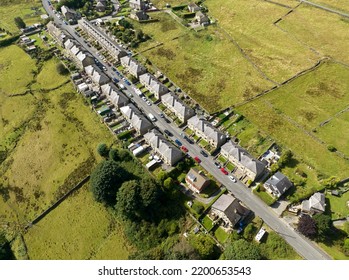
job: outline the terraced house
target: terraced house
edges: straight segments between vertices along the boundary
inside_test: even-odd
[[[254,158],[244,149],[231,141],[229,141],[221,147],[221,154],[230,161],[236,166],[235,174],[239,180],[246,182],[249,180],[253,181],[259,178],[266,171],[265,164],[258,160]]]
[[[153,125],[133,104],[129,104],[120,108],[120,111],[137,132],[138,134],[143,135],[149,131],[153,126]]]
[[[195,115],[196,116],[194,116],[188,120],[188,127],[195,132],[195,134],[199,136],[208,142],[212,147],[217,148],[218,148],[226,142],[226,135],[216,128],[209,122],[206,120]]]
[[[113,56],[116,61],[120,61],[121,57],[127,56],[127,52],[123,48],[112,41],[103,31],[93,24],[85,19],[82,19],[78,21],[79,27],[83,30],[90,36],[94,39],[107,51],[108,51],[111,56]]]
[[[75,41],[71,39],[69,39],[65,41],[64,46],[69,57],[71,57],[74,61],[78,68],[83,69],[86,67],[95,63],[93,58],[91,54],[84,49]]]
[[[136,60],[128,56],[125,56],[121,58],[120,61],[123,67],[125,67],[128,72],[133,76],[137,78],[139,78],[139,76],[146,73],[147,71],[147,69]]]
[[[97,65],[93,64],[86,67],[85,66],[85,71],[86,73],[96,85],[103,85],[109,82],[110,80]]]
[[[140,83],[146,87],[155,97],[156,99],[160,99],[162,95],[163,95],[168,92],[169,92],[168,88],[160,82],[152,75],[150,73],[146,73],[142,75],[139,78]]]
[[[154,129],[144,135],[144,138],[148,144],[149,144],[165,163],[171,166],[175,165],[176,163],[184,157],[184,154],[176,147],[165,138],[160,132],[155,129]]]
[[[186,123],[188,119],[195,115],[195,113],[193,109],[186,105],[174,94],[170,92],[165,94],[161,97],[161,99],[162,103],[172,112],[176,115],[176,116],[182,123]]]
[[[101,86],[101,90],[104,95],[111,101],[114,106],[118,109],[121,107],[125,106],[128,104],[129,100],[121,91],[117,89],[115,85],[111,83],[107,83],[107,84]]]

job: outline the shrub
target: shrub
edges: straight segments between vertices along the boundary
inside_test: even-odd
[[[327,148],[330,152],[335,152],[338,150],[332,145],[328,145]]]
[[[192,207],[192,208],[196,213],[200,215],[203,211],[204,210],[204,206],[200,204],[194,204]]]

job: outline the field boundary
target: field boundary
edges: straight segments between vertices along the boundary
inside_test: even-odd
[[[61,197],[59,199],[43,212],[40,214],[25,227],[25,230],[27,230],[36,224],[59,205],[68,197],[75,191],[81,188],[84,184],[88,182],[90,178],[90,175],[89,175],[82,180],[65,194]]]

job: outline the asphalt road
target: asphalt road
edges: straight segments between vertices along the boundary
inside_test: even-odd
[[[105,65],[107,69],[106,73],[111,77],[116,77],[127,88],[123,91],[127,94],[132,94],[134,100],[137,104],[138,108],[146,115],[150,113],[154,115],[158,120],[153,124],[162,132],[166,129],[170,131],[173,135],[172,139],[179,139],[189,150],[188,154],[192,157],[198,156],[201,160],[201,165],[215,177],[217,181],[226,186],[228,190],[232,192],[234,196],[240,200],[269,226],[276,232],[300,254],[305,259],[313,260],[332,259],[328,255],[315,244],[297,232],[281,218],[279,218],[275,212],[256,196],[243,184],[238,180],[235,184],[215,166],[212,156],[205,157],[200,154],[201,148],[194,144],[190,144],[179,134],[183,131],[174,124],[168,123],[158,115],[163,112],[154,104],[150,106],[138,96],[133,87],[128,85],[118,77],[108,65]],[[76,40],[98,59],[95,54],[95,50],[87,45],[82,38],[76,35],[72,26],[66,25],[59,20],[48,5],[47,0],[42,0],[44,8],[47,12],[61,28],[66,30]]]

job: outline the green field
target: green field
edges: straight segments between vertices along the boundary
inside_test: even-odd
[[[168,35],[163,21],[157,22],[150,25],[144,24],[143,32],[152,35],[152,40],[146,43],[145,47],[142,46],[138,49],[143,50],[160,42],[164,44],[148,51],[142,51],[142,55],[147,58],[166,75],[186,92],[197,102],[210,112],[214,112],[256,95],[262,91],[271,87],[273,84],[267,81],[254,69],[250,63],[246,61],[238,50],[225,34],[217,28],[213,27],[198,33],[182,30],[181,26],[167,15],[161,15],[167,18],[165,26],[178,26],[171,28],[170,36]],[[174,40],[171,40],[172,36],[178,37]]]
[[[326,176],[337,176],[341,178],[347,177],[347,171],[349,167],[348,161],[327,149],[328,145],[337,143],[337,149],[345,153],[348,147],[345,141],[341,147],[337,138],[343,137],[339,129],[343,128],[343,125],[337,127],[337,133],[331,135],[327,135],[326,139],[316,132],[313,131],[314,127],[321,131],[322,127],[318,128],[319,124],[345,108],[348,98],[347,92],[349,88],[349,80],[345,77],[348,77],[349,71],[346,67],[333,63],[323,63],[320,67],[313,71],[296,79],[291,83],[282,87],[267,95],[239,108],[240,112],[245,116],[262,131],[269,135],[279,143],[291,149],[297,157],[301,159],[308,165]],[[329,122],[329,123],[335,127],[336,123]]]
[[[24,237],[27,246],[29,258],[42,260],[59,259],[67,260],[76,259],[86,260],[87,259],[127,259],[129,253],[131,249],[126,243],[119,225],[103,205],[95,203],[86,185],[75,194],[67,199],[57,208],[36,225],[29,229],[28,233]]]
[[[349,207],[347,204],[349,201],[349,192],[347,192],[345,193],[339,197],[328,195],[325,197],[328,199],[330,208],[331,210],[332,219],[337,219],[347,217],[349,214]]]
[[[46,13],[42,7],[40,0],[28,0],[24,1],[18,0],[12,0],[8,1],[0,1],[0,27],[4,29],[13,33],[17,32],[19,30],[15,24],[14,19],[16,17],[21,17],[27,25],[30,25],[41,21],[40,15],[44,14]],[[36,8],[39,10],[33,10],[30,8]]]
[[[58,61],[54,58],[44,63],[39,73],[35,74],[37,69],[33,60],[16,45],[0,49],[0,63],[2,67],[0,73],[1,84],[0,91],[1,109],[0,144],[1,157],[0,168],[0,206],[1,220],[6,223],[8,232],[14,234],[19,226],[25,225],[50,205],[59,197],[83,178],[90,173],[91,169],[100,158],[97,154],[96,147],[101,141],[110,144],[115,141],[111,134],[100,122],[98,116],[92,113],[90,108],[86,105],[82,97],[77,94],[69,81],[69,77],[58,74],[56,68]],[[77,245],[68,237],[62,250],[71,251],[70,255],[62,255],[62,258],[77,259],[91,257],[103,258],[99,253],[110,256],[114,254],[115,258],[127,258],[126,251],[109,252],[110,248],[102,245],[110,240],[122,246],[124,242],[120,234],[111,231],[109,238],[105,234],[103,240],[98,239],[95,248],[81,248],[74,253],[74,248],[82,244],[92,238],[82,223],[79,237],[82,241]],[[40,241],[47,242],[46,238],[51,238],[45,234],[34,234],[32,238],[24,236],[30,258],[59,258],[60,250],[54,255],[55,250],[46,250],[37,248]],[[64,222],[61,215],[71,216],[72,212],[61,213],[59,206],[49,217],[47,227],[52,231],[52,224]],[[83,197],[73,195],[71,204],[76,203],[77,207],[88,206],[86,211],[91,211],[92,200],[86,204],[87,191]],[[96,214],[95,229],[104,227],[104,219],[110,221],[111,217],[104,212]],[[46,226],[46,220],[42,220],[38,226],[38,230]],[[62,238],[64,234],[53,231],[57,238]],[[93,214],[84,214],[90,219]],[[84,215],[77,210],[76,215]],[[23,67],[24,62],[28,67]],[[78,220],[80,216],[74,218]]]
[[[340,16],[308,5],[302,5],[296,9],[296,12],[292,13],[279,22],[278,25],[287,31],[292,36],[308,46],[314,49],[322,56],[327,56],[345,63],[349,64],[349,57],[346,50],[349,48],[349,42],[343,38],[348,38],[349,19]]]
[[[289,11],[287,8],[264,1],[260,0],[252,0],[247,3],[243,0],[225,1],[227,0],[207,0],[205,3],[209,10],[209,14],[218,20],[218,26],[222,28],[231,36],[236,40],[244,51],[257,66],[271,79],[279,83],[291,77],[297,73],[314,65],[320,57],[305,46],[281,30],[273,24],[274,22]]]
[[[349,13],[349,6],[347,1],[345,0],[312,0],[311,2],[328,7],[335,10],[342,11],[345,13]]]

